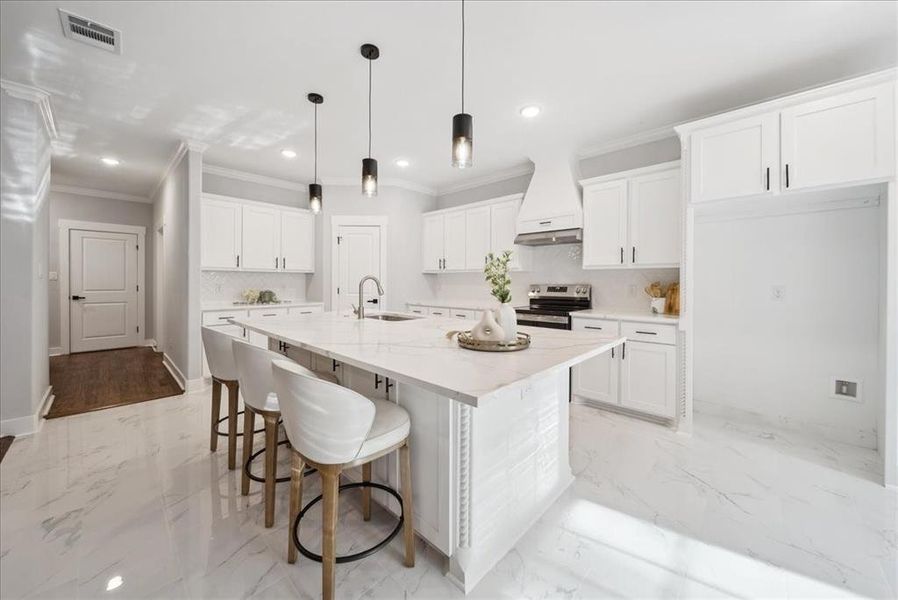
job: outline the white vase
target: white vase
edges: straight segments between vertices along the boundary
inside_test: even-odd
[[[492,310],[485,310],[479,323],[472,328],[471,333],[474,339],[482,341],[504,341],[505,334],[502,328],[496,321]]]
[[[517,323],[516,312],[510,303],[502,303],[496,313],[498,323],[504,333],[504,342],[513,342],[517,340]]]

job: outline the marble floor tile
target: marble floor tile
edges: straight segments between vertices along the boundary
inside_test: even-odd
[[[656,425],[573,404],[571,424],[571,461],[576,480],[467,597],[481,599],[614,598],[783,598],[896,597],[898,593],[898,493],[878,485],[881,469],[875,452],[713,415],[697,414],[694,435],[682,436]],[[319,598],[320,565],[301,557],[293,566],[286,562],[288,486],[278,485],[275,527],[266,530],[260,485],[241,497],[239,471],[228,471],[224,437],[216,454],[208,451],[209,389],[180,396],[46,422],[39,434],[14,441],[0,468],[0,598]],[[349,599],[428,599],[465,597],[444,574],[445,558],[419,540],[415,568],[403,567],[401,535],[379,554],[337,567],[337,595]],[[337,550],[345,554],[373,544],[391,529],[391,516],[376,507],[371,523],[362,521],[357,491],[341,497]],[[314,551],[319,548],[320,509],[316,506],[304,520],[300,538]],[[307,502],[320,492],[317,478],[310,477],[303,493]],[[287,473],[286,455],[278,465]]]

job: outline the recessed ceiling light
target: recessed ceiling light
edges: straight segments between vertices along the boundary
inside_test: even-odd
[[[111,157],[102,157],[101,160],[102,163],[108,166],[117,166],[121,163],[118,159]]]
[[[520,112],[521,115],[526,118],[533,118],[537,116],[540,112],[541,108],[535,105],[529,105],[531,106],[526,106],[521,109]]]
[[[281,149],[281,154],[284,158],[291,159],[296,158],[297,154],[294,150],[288,149]]]
[[[410,162],[406,159],[396,159],[394,162],[396,166],[400,167],[401,168],[405,168],[409,166]]]
[[[123,576],[117,575],[107,581],[106,591],[111,591],[116,589],[120,587],[123,583]]]

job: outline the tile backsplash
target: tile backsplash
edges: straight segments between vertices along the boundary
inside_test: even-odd
[[[270,290],[274,291],[280,300],[306,301],[307,274],[294,273],[235,272],[221,271],[203,271],[201,279],[201,298],[203,302],[216,301],[237,301],[242,300],[242,293],[245,289]]]
[[[532,267],[529,271],[511,273],[512,304],[517,305],[527,305],[527,286],[538,283],[587,283],[593,286],[593,306],[649,310],[650,300],[643,290],[650,282],[661,281],[664,285],[678,281],[680,271],[676,268],[650,269],[624,269],[584,270],[582,266],[582,247],[578,245],[560,245],[533,248]],[[434,297],[448,299],[489,299],[489,288],[481,273],[445,273],[438,276],[438,289]]]

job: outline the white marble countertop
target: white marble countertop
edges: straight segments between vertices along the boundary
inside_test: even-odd
[[[299,301],[286,301],[278,303],[264,304],[236,304],[232,301],[226,301],[208,301],[201,304],[201,311],[230,310],[249,310],[279,308],[301,307],[312,306],[323,306],[323,302],[307,301],[303,300]]]
[[[440,299],[421,301],[410,301],[406,304],[412,305],[442,308],[454,308],[470,310],[484,310],[493,309],[498,307],[498,302],[494,299],[475,300],[467,299],[453,299]]]
[[[428,317],[399,322],[388,322],[369,319],[361,320],[334,312],[314,314],[262,319],[246,318],[234,319],[235,323],[262,334],[350,365],[420,387],[475,407],[502,391],[514,388],[526,389],[530,383],[558,369],[565,369],[598,355],[623,342],[625,338],[586,332],[524,327],[518,329],[531,334],[531,347],[523,351],[506,353],[477,352],[460,348],[455,340],[446,338],[446,332],[459,329],[458,320]]]
[[[620,320],[653,323],[677,324],[680,318],[676,315],[656,314],[646,311],[642,311],[635,309],[603,307],[599,307],[588,310],[578,311],[570,314],[572,318]]]

